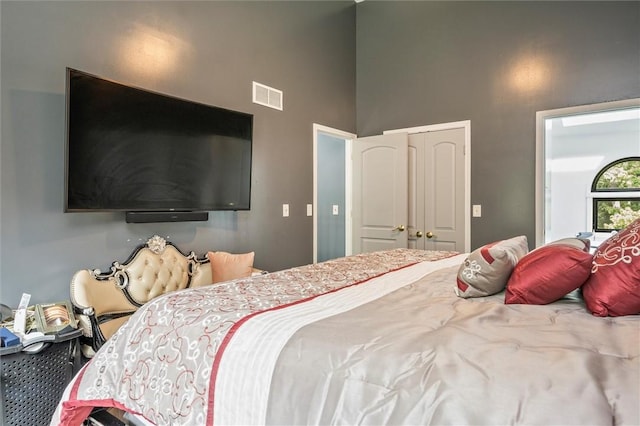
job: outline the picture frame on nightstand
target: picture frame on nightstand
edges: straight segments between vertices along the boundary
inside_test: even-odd
[[[70,303],[71,302],[65,301],[47,304],[37,304],[35,308],[35,313],[38,329],[45,334],[56,334],[68,327],[77,328],[77,322]]]

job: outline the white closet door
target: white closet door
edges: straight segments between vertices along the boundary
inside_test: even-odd
[[[465,246],[465,165],[464,156],[465,134],[464,128],[457,128],[409,135],[409,247],[431,250],[442,250],[465,251]]]
[[[403,134],[382,135],[356,139],[353,144],[353,204],[352,208],[353,238],[353,254],[395,248],[403,248],[407,246],[408,172],[408,135]]]

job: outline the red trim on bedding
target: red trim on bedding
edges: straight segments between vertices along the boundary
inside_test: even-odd
[[[89,364],[87,363],[81,370],[78,374],[75,380],[71,389],[69,397],[72,401],[77,399],[78,389],[87,367]]]
[[[481,248],[480,252],[482,256],[488,264],[492,264],[495,260],[496,259],[490,254],[489,249],[493,247],[498,242],[494,242],[486,245]]]
[[[78,374],[74,381],[67,401],[63,401],[61,405],[59,425],[64,426],[81,426],[90,414],[93,409],[97,407],[112,408],[117,408],[130,413],[144,417],[141,414],[131,410],[118,401],[111,399],[83,400],[78,399],[79,388],[88,364],[86,364]]]
[[[457,279],[457,287],[463,292],[465,292],[469,286],[468,284],[458,278]]]
[[[116,408],[137,415],[144,417],[141,414],[131,410],[121,403],[113,399],[95,400],[70,400],[62,402],[62,410],[59,424],[65,426],[81,426],[90,414],[93,409],[98,407],[109,408]]]
[[[321,296],[340,291],[340,290],[365,283],[373,279],[395,271],[401,270],[421,262],[414,262],[409,264],[402,266],[368,278],[364,280],[347,285],[330,291],[293,302],[264,310],[252,313],[238,320],[230,329],[222,341],[216,353],[213,363],[210,381],[207,416],[206,425],[213,425],[214,414],[215,386],[218,370],[222,356],[231,339],[240,326],[253,317],[263,313],[283,309],[292,306],[307,302]]]

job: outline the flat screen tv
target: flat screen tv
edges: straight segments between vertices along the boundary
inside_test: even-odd
[[[67,68],[66,81],[66,131],[65,212],[98,211],[154,212],[200,212],[222,210],[249,210],[251,194],[252,138],[253,115],[181,99],[108,80],[75,69]]]

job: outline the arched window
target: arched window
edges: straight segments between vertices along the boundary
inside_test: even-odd
[[[593,231],[598,232],[608,232],[622,229],[635,220],[640,217],[640,157],[626,157],[608,164],[598,172],[592,184],[591,190],[593,194]]]

